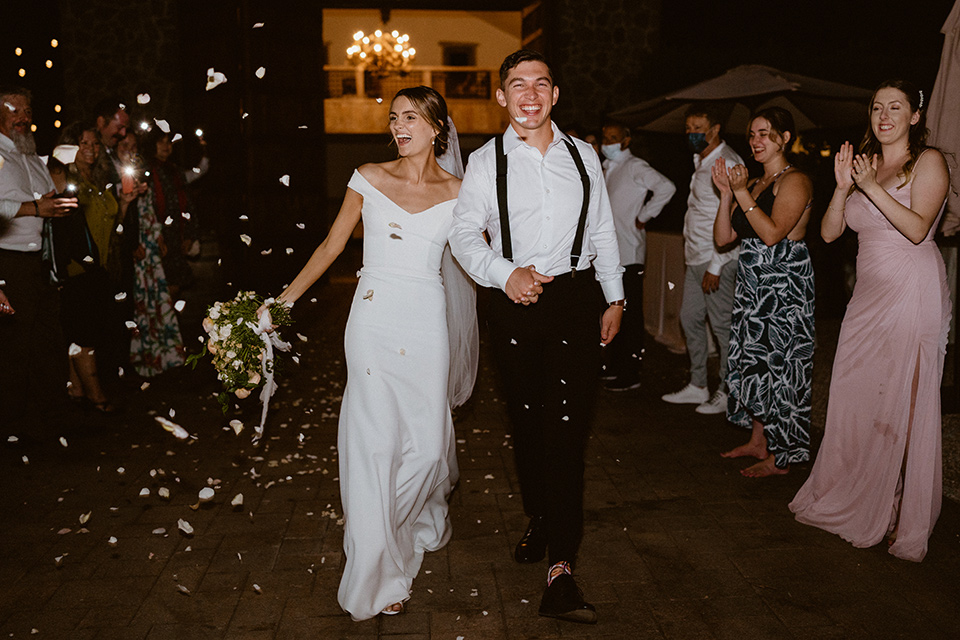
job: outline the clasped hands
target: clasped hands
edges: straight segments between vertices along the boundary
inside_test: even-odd
[[[505,286],[505,292],[514,303],[527,306],[531,304],[536,303],[543,291],[543,284],[553,280],[553,276],[549,276],[538,273],[533,264],[526,267],[514,269]]]
[[[739,164],[727,169],[725,160],[721,157],[716,160],[711,171],[714,184],[722,194],[731,194],[742,189],[746,189],[749,173],[746,166]]]

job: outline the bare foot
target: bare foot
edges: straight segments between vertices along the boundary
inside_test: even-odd
[[[765,445],[748,442],[748,443],[735,448],[727,452],[721,454],[722,457],[729,458],[735,458],[751,456],[763,460],[768,457],[768,452]]]
[[[402,613],[404,610],[404,605],[401,601],[396,603],[392,604],[382,610],[382,613],[386,615],[396,615]]]
[[[739,473],[745,477],[758,478],[776,475],[783,475],[788,473],[789,469],[780,469],[774,465],[774,455],[769,455],[764,460],[744,469]]]

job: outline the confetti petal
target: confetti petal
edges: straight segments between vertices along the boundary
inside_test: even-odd
[[[190,523],[183,519],[178,519],[178,529],[188,536],[194,534],[194,530]]]
[[[170,493],[168,488],[166,487],[160,487],[158,490],[158,496],[164,499],[169,499],[170,497]]]
[[[171,140],[171,143],[174,143],[182,139],[182,135],[179,133],[175,133]]]
[[[198,496],[199,501],[202,503],[208,502],[214,498],[215,494],[214,488],[206,487],[201,489]]]
[[[161,424],[165,430],[173,434],[178,440],[184,440],[190,437],[190,434],[182,427],[178,424],[173,422],[166,418],[161,416],[155,416],[155,420]]]
[[[110,536],[107,541],[109,546],[114,547],[116,547],[118,542],[117,538],[113,536]]]
[[[187,303],[183,300],[178,300],[174,305],[175,310],[178,312],[182,312],[186,304]]]
[[[241,234],[240,237],[241,241],[248,246],[250,246],[252,240],[250,236],[245,234]]]
[[[63,447],[67,447],[68,445],[66,438],[61,436],[59,439],[59,441]]]
[[[149,103],[151,99],[149,93],[142,93],[137,95],[137,100],[138,104],[144,105]]]
[[[288,174],[284,174],[286,175],[281,176],[279,180],[285,186],[289,186],[290,182],[290,177]]]
[[[68,349],[68,356],[75,356],[80,354],[82,350],[80,346],[75,343],[71,343]]]
[[[86,512],[88,513],[82,514],[79,518],[80,525],[81,524],[86,524],[89,520],[92,514],[92,512]]]
[[[209,68],[207,72],[207,78],[206,91],[208,91],[223,83],[227,82],[227,78],[223,73],[215,71],[214,68]]]
[[[231,501],[231,505],[235,507],[242,506],[244,498],[242,493],[238,493]]]
[[[154,119],[155,122],[160,129],[165,133],[170,133],[170,128],[169,123],[165,120],[161,119]]]
[[[262,79],[265,75],[266,69],[262,66],[256,70],[255,74],[257,78]]]

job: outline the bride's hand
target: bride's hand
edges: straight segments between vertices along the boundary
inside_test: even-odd
[[[261,319],[262,315],[267,309],[267,305],[263,304],[257,309],[256,314],[258,321]],[[266,329],[267,333],[272,333],[277,327],[277,325],[271,323],[270,327]]]

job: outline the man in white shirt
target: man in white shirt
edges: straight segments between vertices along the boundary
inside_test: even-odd
[[[497,102],[507,109],[511,123],[502,137],[489,142],[471,155],[455,209],[450,244],[461,265],[479,284],[503,290],[491,292],[488,311],[491,341],[498,363],[513,431],[516,464],[524,506],[531,523],[514,551],[517,562],[540,562],[550,549],[547,583],[539,609],[540,615],[584,623],[596,623],[596,609],[585,601],[571,574],[583,528],[583,452],[599,367],[600,343],[608,344],[618,331],[623,313],[624,298],[616,235],[598,156],[587,143],[563,135],[549,117],[559,94],[549,67],[541,54],[523,49],[508,56],[501,67]],[[601,289],[607,305],[602,314]]]
[[[58,292],[50,283],[49,269],[41,259],[43,222],[45,218],[67,215],[77,207],[76,198],[54,198],[54,186],[46,167],[37,154],[32,131],[31,93],[18,87],[0,87],[0,227],[0,283],[8,300],[3,303],[15,309],[17,313],[0,313],[0,423],[26,427],[32,402],[38,410],[48,409],[64,396],[66,378],[67,355],[60,328]]]
[[[681,308],[681,320],[691,364],[690,382],[680,391],[661,396],[664,401],[676,404],[697,404],[696,411],[703,414],[717,414],[726,412],[727,396],[725,384],[729,335],[739,247],[718,248],[713,239],[713,228],[719,205],[719,193],[712,181],[711,170],[717,158],[723,158],[728,168],[744,163],[739,155],[720,138],[722,114],[713,104],[695,104],[687,111],[685,126],[688,144],[693,152],[694,167],[684,224],[684,242],[686,270]],[[710,394],[707,385],[708,331],[706,321],[708,316],[720,357],[720,383],[714,394]]]
[[[603,143],[601,149],[606,159],[603,163],[605,179],[618,238],[621,265],[625,268],[624,283],[625,297],[631,301],[630,312],[625,313],[620,332],[604,353],[609,378],[604,386],[609,391],[626,391],[640,387],[640,370],[644,345],[643,282],[646,242],[645,224],[659,214],[675,193],[676,187],[672,182],[630,151],[631,136],[628,128],[619,124],[610,124],[603,127]]]

